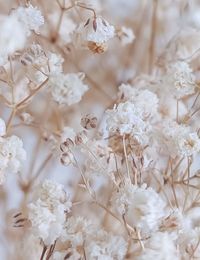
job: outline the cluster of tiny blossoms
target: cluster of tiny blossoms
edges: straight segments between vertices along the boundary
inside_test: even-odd
[[[138,0],[74,1],[67,0],[37,1],[0,1],[0,112],[0,227],[0,259],[27,260],[130,260],[179,260],[200,259],[200,198],[199,194],[200,164],[200,76],[199,69],[200,5],[198,0],[182,1],[163,0],[147,1]]]

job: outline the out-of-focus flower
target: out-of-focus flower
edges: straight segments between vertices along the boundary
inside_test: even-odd
[[[35,202],[28,204],[28,218],[31,222],[31,228],[36,237],[42,239],[45,244],[49,245],[53,244],[56,239],[60,237],[63,227],[65,221],[66,215],[70,210],[71,206],[71,202],[65,193],[63,185],[57,183],[50,180],[45,180],[40,189],[38,194],[38,198]]]
[[[168,68],[168,69],[167,73],[164,79],[165,84],[169,86],[168,87],[172,94],[177,98],[181,98],[188,95],[193,94],[195,91],[196,84],[195,81],[195,77],[188,63],[184,62],[178,62],[171,64]]]
[[[132,29],[128,28],[129,27],[122,26],[122,27],[117,30],[116,29],[116,34],[120,41],[122,45],[123,46],[127,46],[125,45],[130,44],[134,41],[135,37],[134,33],[133,33]]]
[[[200,151],[200,139],[197,134],[196,132],[191,132],[191,128],[185,125],[180,125],[175,122],[176,121],[168,120],[164,120],[162,126],[161,124],[160,130],[156,131],[158,140],[159,140],[160,144],[165,145],[165,146],[172,157],[178,154],[180,154],[186,156],[190,156]]]
[[[34,6],[30,5],[27,7],[23,7],[21,6],[12,12],[25,27],[27,35],[28,37],[31,33],[31,31],[33,31],[37,33],[39,32],[39,28],[44,24],[44,18],[41,13],[41,11],[36,7],[32,7]]]
[[[5,178],[5,174],[6,170],[8,170],[14,173],[17,173],[20,169],[24,160],[26,160],[26,152],[23,147],[23,143],[21,139],[14,135],[13,135],[9,137],[0,137],[0,184],[4,183]]]
[[[156,259],[161,260],[172,260],[170,259],[178,260],[180,259],[178,250],[176,249],[176,245],[173,239],[173,236],[166,232],[160,233],[162,232],[158,232],[158,233],[153,234],[146,245],[144,251],[141,253],[142,254],[135,259],[140,260],[152,260]]]
[[[26,35],[26,30],[24,25],[19,21],[17,16],[13,14],[12,15],[6,16],[1,15],[0,18],[0,28],[1,26],[0,35],[0,65],[4,65],[4,64],[7,60],[8,56],[13,54],[16,51],[24,48],[25,46],[27,36]]]

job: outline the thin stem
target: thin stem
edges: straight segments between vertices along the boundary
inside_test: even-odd
[[[42,253],[40,259],[41,260],[43,260],[46,252],[47,250],[47,245],[46,247],[44,244]]]
[[[75,5],[79,7],[93,12],[94,18],[95,20],[97,16],[95,10],[94,9],[83,5],[79,3],[75,3],[77,4]]]
[[[154,0],[153,3],[153,11],[151,25],[151,35],[150,39],[149,54],[149,72],[151,75],[153,66],[155,51],[155,46],[156,30],[157,16],[157,12],[158,0]]]
[[[176,107],[176,120],[178,124],[179,122],[179,101],[177,98]]]
[[[125,136],[124,134],[122,139],[123,141],[124,157],[125,155],[126,164],[127,172],[129,180],[131,181],[131,178],[128,164],[128,158],[126,149],[125,140]]]
[[[16,108],[20,108],[23,104],[33,97],[42,87],[44,87],[47,82],[48,82],[49,78],[48,77],[45,81],[40,84],[37,88],[33,90],[33,92],[29,95],[16,105]]]
[[[6,130],[6,131],[8,135],[11,125],[13,119],[14,119],[16,112],[16,108],[15,107],[13,108],[7,123]]]

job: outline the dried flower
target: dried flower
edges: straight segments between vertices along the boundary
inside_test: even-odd
[[[140,187],[131,184],[127,182],[126,185],[121,187],[118,191],[113,194],[111,201],[113,206],[120,214],[125,216],[129,223],[131,223],[137,228],[141,230],[142,232],[147,233],[150,231],[154,231],[158,229],[160,220],[165,216],[165,203],[161,197],[151,188],[146,186],[145,184]]]
[[[23,143],[21,139],[14,135],[13,136],[7,137],[0,137],[0,169],[1,173],[0,178],[0,184],[4,183],[5,177],[5,171],[8,170],[11,172],[16,173],[21,169],[23,163],[26,159],[26,152],[23,147]]]
[[[26,27],[26,32],[28,36],[31,34],[31,30],[35,31],[37,33],[39,32],[39,28],[44,24],[44,18],[41,13],[39,9],[36,7],[32,7],[34,6],[30,5],[27,7],[19,7],[15,10],[13,12],[14,14],[23,25],[24,23],[25,29]]]
[[[95,128],[96,128],[97,124],[97,118],[94,116],[90,114],[88,114],[84,117],[82,117],[81,122],[82,127],[88,130]]]
[[[89,48],[92,52],[97,53],[101,53],[105,52],[107,48],[107,41],[114,37],[115,31],[114,27],[110,25],[107,21],[100,17],[96,17],[98,18],[92,19],[92,18],[87,20],[86,23],[84,23],[80,24],[76,31],[75,36],[76,44],[84,46]]]
[[[127,46],[125,45],[130,44],[134,41],[135,37],[134,33],[133,33],[132,29],[128,28],[124,26],[123,26],[117,30],[116,33],[116,34],[120,41],[122,45],[123,46]]]
[[[49,245],[53,244],[56,239],[61,235],[64,223],[65,223],[65,216],[66,212],[69,212],[71,207],[71,203],[66,194],[63,185],[57,183],[50,180],[45,180],[41,187],[39,191],[38,198],[35,202],[28,204],[28,217],[31,222],[31,228],[33,232],[38,238],[42,239],[45,244]]]
[[[66,105],[70,106],[71,105],[79,102],[84,94],[88,89],[88,86],[83,83],[84,75],[83,73],[72,73],[68,74],[57,74],[50,77],[49,84],[50,91],[53,98],[53,99],[61,105]]]

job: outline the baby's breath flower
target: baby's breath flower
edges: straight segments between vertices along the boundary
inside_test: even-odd
[[[178,146],[181,154],[185,155],[186,156],[190,156],[198,152],[200,152],[200,139],[196,132],[192,133],[188,133],[187,135],[182,136],[177,140],[178,142]]]
[[[134,41],[135,37],[134,33],[133,33],[132,29],[128,28],[124,26],[123,26],[117,30],[116,33],[116,34],[120,41],[122,45],[123,46],[127,46],[125,45],[130,44]]]
[[[161,126],[161,128],[157,134],[157,138],[165,147],[171,155],[172,156],[179,154],[186,156],[190,156],[200,151],[200,139],[197,134],[196,132],[191,132],[191,131],[190,127],[182,124],[182,125],[177,124],[175,121],[169,120],[164,120]]]
[[[125,256],[127,249],[127,243],[124,239],[124,238],[120,236],[116,236],[104,231],[105,230],[101,230],[98,232],[94,233],[91,240],[87,243],[86,244],[86,253],[89,257],[89,259],[99,259],[103,260],[104,259],[109,260],[114,259],[123,260]]]
[[[132,102],[137,108],[141,110],[144,120],[150,117],[155,117],[155,116],[157,113],[158,107],[158,103],[159,101],[157,95],[151,91],[147,89],[138,89],[128,84],[123,84],[119,86],[119,90],[118,94],[119,98],[123,99],[123,100]]]
[[[196,84],[195,83],[195,77],[188,63],[183,61],[178,61],[178,62],[171,64],[168,68],[167,74],[164,80],[169,86],[169,88],[172,92],[176,98],[181,98],[188,95],[193,94],[195,91]]]
[[[123,103],[120,103],[111,110],[107,110],[106,112],[107,116],[107,128],[109,132],[114,133],[119,132],[122,136],[127,134],[133,136],[140,142],[143,143],[144,137],[146,133],[150,130],[150,126],[149,123],[144,121],[141,109],[137,107],[132,103],[128,101],[127,101]]]
[[[71,73],[67,74],[57,74],[50,77],[49,84],[51,94],[54,100],[60,104],[61,105],[66,105],[70,106],[71,105],[79,102],[84,94],[88,89],[88,86],[83,83],[84,75],[83,73]]]
[[[0,65],[4,65],[4,63],[8,61],[7,60],[8,56],[13,54],[16,51],[24,48],[26,41],[26,31],[24,25],[20,23],[16,15],[12,14],[13,15],[6,16],[0,15],[0,28],[1,26],[0,35]]]
[[[21,23],[25,25],[27,35],[29,36],[31,33],[31,31],[35,31],[37,33],[39,32],[39,28],[44,24],[44,18],[41,13],[41,11],[36,7],[32,7],[34,6],[30,5],[27,7],[23,7],[21,6],[19,7],[15,10],[13,12]]]
[[[1,171],[0,178],[0,183],[1,185],[4,181],[5,177],[5,171],[8,170],[14,173],[18,172],[22,166],[23,161],[27,160],[26,159],[26,152],[23,147],[23,143],[21,139],[14,135],[13,135],[9,137],[0,137],[0,173]]]
[[[78,45],[82,45],[82,46],[86,47],[95,53],[100,53],[105,52],[107,48],[107,41],[114,37],[115,33],[115,31],[114,27],[107,22],[107,21],[100,17],[96,17],[98,18],[90,18],[84,23],[80,24],[76,31],[75,35],[75,39]]]
[[[120,188],[117,192],[113,193],[111,200],[113,206],[121,215],[125,215],[129,223],[131,223],[137,228],[141,230],[142,232],[147,233],[150,231],[155,231],[159,226],[160,221],[165,214],[164,210],[166,205],[164,201],[157,192],[150,187],[146,187],[145,184],[140,187],[134,185],[127,182],[124,186],[120,187]]]
[[[86,219],[80,216],[78,217],[71,216],[73,217],[68,218],[66,222],[65,227],[62,234],[62,238],[61,236],[62,241],[70,241],[73,246],[74,247],[78,246],[83,245],[85,241],[90,234],[94,232],[94,226],[91,221]]]
[[[146,245],[144,251],[141,253],[142,254],[135,259],[140,260],[156,260],[154,259],[163,260],[172,260],[170,259],[178,260],[180,259],[179,256],[178,250],[176,249],[176,245],[174,241],[173,236],[166,232],[160,232],[153,234]]]
[[[65,217],[66,213],[70,211],[71,203],[66,194],[63,185],[57,183],[50,180],[46,180],[42,185],[39,191],[38,195],[38,199],[34,202],[28,205],[28,218],[31,223],[31,228],[36,237],[42,239],[45,244],[49,245],[53,244],[56,239],[60,237],[63,227],[65,221]]]

